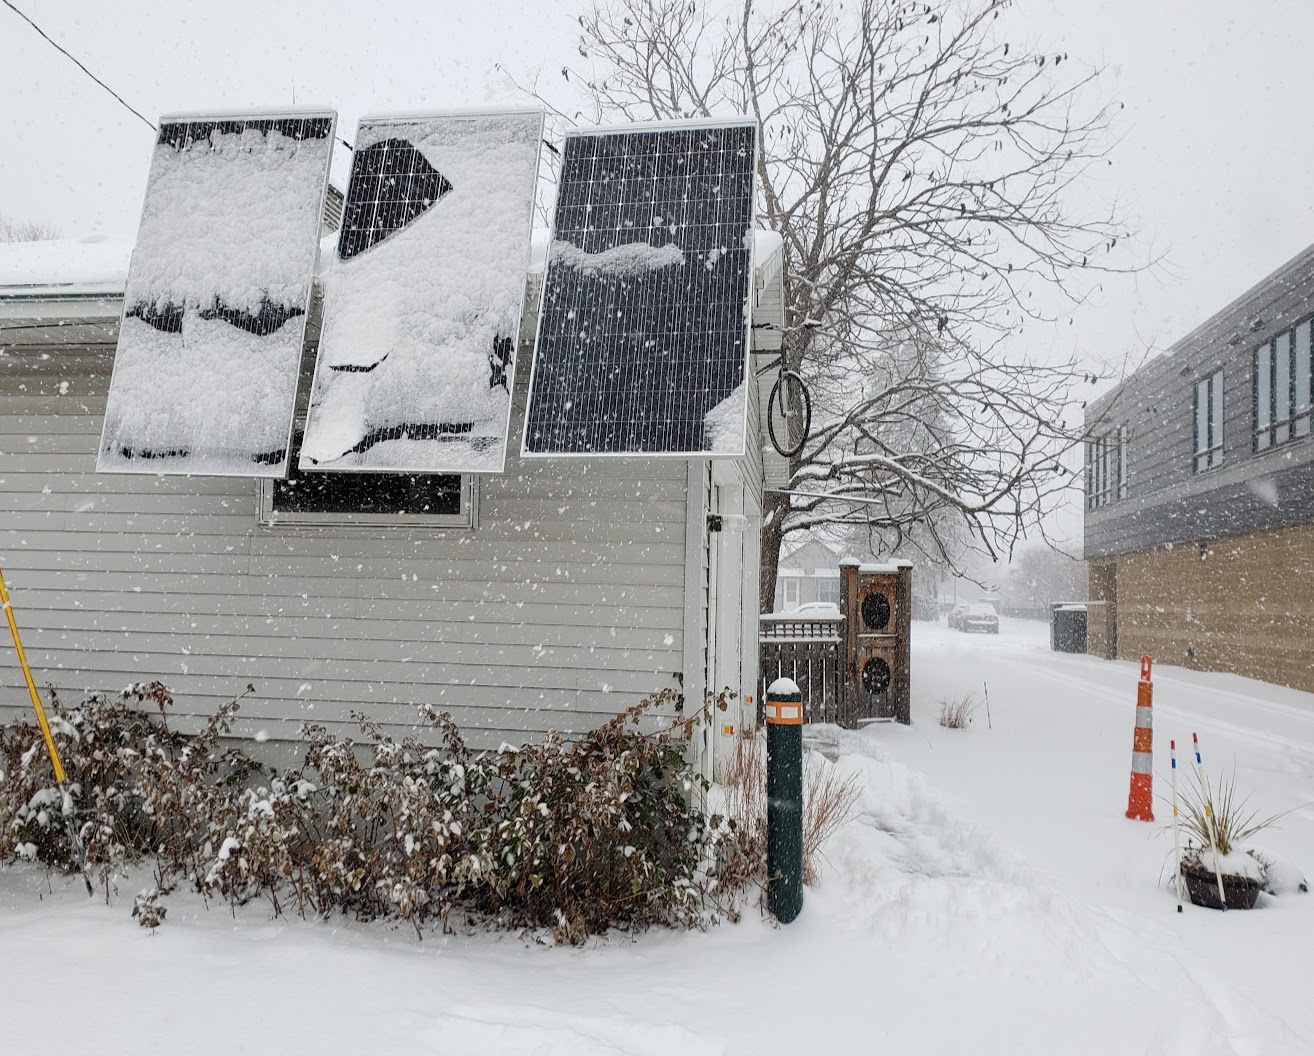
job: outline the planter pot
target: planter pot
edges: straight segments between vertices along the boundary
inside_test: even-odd
[[[1217,879],[1213,871],[1205,871],[1183,864],[1182,875],[1190,902],[1198,906],[1215,909],[1253,909],[1263,886],[1262,881],[1252,878],[1226,874],[1222,876],[1225,905],[1219,900]]]

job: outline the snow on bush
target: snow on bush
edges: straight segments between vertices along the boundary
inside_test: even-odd
[[[405,919],[419,931],[456,911],[494,925],[551,929],[558,942],[574,943],[613,927],[701,926],[738,913],[739,891],[761,868],[751,848],[734,874],[707,865],[724,858],[719,821],[709,825],[696,801],[706,785],[684,762],[693,719],[650,730],[678,701],[673,690],[654,695],[575,741],[551,735],[541,744],[473,754],[450,717],[424,705],[419,712],[438,744],[412,736],[397,741],[366,716],[358,715],[359,741],[304,725],[302,765],[281,775],[266,770],[229,739],[243,694],[220,707],[197,736],[187,738],[169,728],[169,691],[156,682],[131,686],[119,697],[96,695],[69,709],[52,694],[51,725],[69,776],[68,801],[86,847],[88,869],[109,897],[128,862],[151,859],[157,875],[156,893],[138,896],[133,915],[152,929],[165,919],[158,898],[181,882],[235,905],[266,897],[277,912],[350,913],[362,919]],[[78,867],[38,728],[22,722],[0,732],[0,861],[35,859],[69,871]]]

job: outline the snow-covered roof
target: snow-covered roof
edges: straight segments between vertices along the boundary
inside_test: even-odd
[[[121,293],[124,288],[133,246],[131,242],[93,236],[82,240],[64,239],[0,244],[0,296],[66,296],[72,293],[101,295]]]
[[[133,247],[131,242],[94,236],[81,240],[65,239],[34,242],[0,244],[0,297],[83,294],[115,294],[123,292]],[[779,271],[783,257],[782,237],[774,231],[756,230],[753,241],[753,258],[759,284],[769,283]],[[548,230],[540,228],[532,233],[529,275],[542,275],[550,238]],[[332,250],[338,235],[330,234],[321,242],[320,261],[321,272],[332,258]]]
[[[859,572],[864,574],[873,573],[894,573],[903,568],[910,568],[914,566],[910,560],[900,559],[882,563],[864,563],[859,565]]]

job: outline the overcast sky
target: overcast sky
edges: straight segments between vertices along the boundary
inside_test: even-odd
[[[1091,206],[1113,195],[1136,220],[1141,258],[1165,254],[1155,272],[1107,279],[1069,325],[1028,337],[1114,365],[1167,346],[1314,241],[1314,141],[1308,117],[1314,94],[1314,65],[1308,54],[1314,31],[1314,2],[1295,0],[1017,0],[1008,30],[1105,71],[1098,91],[1123,105],[1106,177],[1088,190]],[[14,0],[45,29],[150,120],[170,111],[311,103],[334,106],[347,139],[362,112],[483,105],[517,99],[494,65],[499,61],[519,76],[559,83],[562,62],[575,58],[577,4],[512,0],[401,3],[330,0],[304,4],[274,0]],[[153,141],[151,132],[5,7],[0,8],[0,210],[14,218],[48,221],[67,236],[133,237]],[[340,148],[334,178],[343,185],[347,155]]]
[[[1107,67],[1100,91],[1124,104],[1107,179],[1089,192],[1096,199],[1114,194],[1137,219],[1144,254],[1166,253],[1165,265],[1153,274],[1109,280],[1071,326],[1055,330],[1055,340],[1103,362],[1166,346],[1314,240],[1314,142],[1307,117],[1314,94],[1314,64],[1307,55],[1314,30],[1314,4],[1299,0],[1020,0],[1010,19],[1017,31],[1077,60]],[[108,4],[92,0],[15,0],[49,33],[151,120],[168,111],[309,103],[333,105],[348,139],[360,114],[378,110],[487,104],[515,98],[496,61],[527,77],[540,68],[545,81],[560,81],[559,66],[574,54],[576,4],[498,0],[408,3],[146,0]],[[7,9],[0,9],[0,210],[16,218],[51,221],[65,235],[133,236],[153,140],[150,131]]]

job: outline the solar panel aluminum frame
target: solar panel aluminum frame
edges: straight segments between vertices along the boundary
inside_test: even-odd
[[[532,256],[533,215],[531,206],[530,237],[525,240],[523,262],[519,271],[522,281],[518,284],[517,321],[514,350],[506,380],[508,396],[506,418],[502,431],[503,438],[501,462],[497,469],[481,468],[476,471],[461,469],[400,468],[392,466],[357,466],[297,465],[300,473],[351,473],[374,474],[459,473],[464,474],[504,473],[510,441],[510,422],[514,406],[515,378],[520,357],[520,331],[523,327],[529,266]],[[473,107],[434,111],[389,112],[363,115],[358,119],[357,130],[364,124],[409,124],[420,121],[446,119],[469,120],[487,117],[538,117],[538,152],[530,183],[530,200],[535,202],[540,175],[545,111],[533,108],[498,107]],[[316,362],[311,384],[312,405],[307,407],[307,423],[313,406],[313,395],[319,390],[320,372],[327,368],[317,349]],[[326,298],[323,321],[326,325],[333,305]],[[334,240],[334,264],[338,264],[340,237]],[[344,204],[350,198],[351,188],[349,182],[344,197]]]
[[[237,112],[205,111],[170,113],[160,115],[157,125],[220,121],[329,119],[329,158],[319,190],[316,214],[319,220],[308,272],[306,305],[299,322],[300,337],[298,344],[303,350],[315,294],[314,285],[319,269],[319,255],[325,202],[331,177],[333,145],[337,142],[336,131],[337,111],[331,107],[308,106],[304,107],[249,108]],[[276,479],[285,476],[292,456],[292,442],[295,426],[297,394],[300,383],[300,364],[294,372],[288,407],[288,423],[284,449],[286,454],[282,465],[252,463],[250,472],[241,474],[217,472],[181,466],[177,468],[146,465],[141,467],[104,469],[99,464],[106,440],[104,420],[97,450],[97,471],[128,475],[171,475],[224,478],[246,477]],[[125,295],[117,332],[121,333],[131,307]],[[138,228],[146,216],[148,200],[144,194]],[[151,463],[152,459],[143,459],[142,463]]]
[[[532,401],[543,317],[541,301],[536,323],[529,383],[521,435],[520,457],[524,459],[596,459],[657,458],[692,460],[722,460],[746,457],[749,443],[749,403],[747,386],[754,382],[751,358],[752,310],[755,264],[750,243],[748,287],[744,307],[744,359],[742,383],[745,388],[743,434],[743,446],[739,452],[683,451],[564,452],[534,451],[529,450],[530,405]],[[756,131],[751,169],[754,189],[761,156],[761,131],[759,122],[753,117],[738,116],[722,118],[694,118],[572,128],[564,132],[563,139],[622,134],[739,127],[753,127]],[[544,290],[552,260],[552,247],[556,241],[556,210],[554,206],[543,273]],[[748,227],[750,238],[757,225],[757,197],[755,188],[750,200]]]

